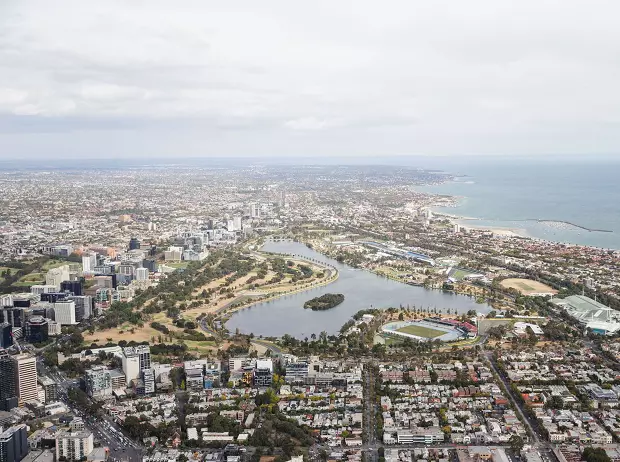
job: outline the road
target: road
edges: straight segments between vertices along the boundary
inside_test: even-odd
[[[283,353],[283,350],[279,347],[273,343],[255,339],[251,339],[251,343],[259,345],[269,350],[274,354],[278,355]]]
[[[363,419],[364,437],[367,457],[366,462],[378,462],[378,456],[376,410],[375,378],[373,372],[373,364],[371,361],[364,363],[363,369],[364,393]]]
[[[519,416],[520,420],[525,424],[533,443],[537,446],[539,446],[541,442],[539,436],[522,410],[521,403],[515,399],[508,381],[500,372],[495,365],[492,352],[487,351],[483,351],[484,355],[488,364],[496,376],[500,378],[506,390],[507,396],[511,402],[513,407]]]
[[[130,438],[119,425],[114,422],[109,416],[104,416],[95,418],[88,415],[80,409],[78,409],[69,401],[68,396],[69,389],[79,386],[79,381],[69,379],[61,372],[56,369],[48,368],[43,362],[42,358],[38,358],[38,368],[41,373],[49,377],[57,383],[57,389],[58,399],[65,403],[74,415],[83,418],[85,424],[85,428],[93,432],[95,439],[101,446],[109,448],[109,461],[114,462],[142,462],[142,446],[137,442]]]

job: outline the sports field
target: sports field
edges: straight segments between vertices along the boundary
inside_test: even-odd
[[[409,325],[396,329],[396,331],[405,333],[413,335],[424,338],[435,338],[446,334],[446,332],[439,330],[413,324],[415,325]]]
[[[543,294],[555,294],[558,292],[556,290],[547,285],[534,280],[517,278],[511,278],[501,281],[502,287],[508,288],[512,288],[517,290],[524,295]]]

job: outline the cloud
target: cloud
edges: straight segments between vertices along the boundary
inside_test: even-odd
[[[300,3],[282,0],[213,2],[186,0],[182,8],[167,1],[103,2],[25,0],[3,3],[0,12],[0,156],[73,153],[72,140],[100,145],[96,148],[138,156],[155,146],[161,155],[176,154],[175,149],[188,149],[195,155],[247,155],[257,151],[288,156],[299,152],[359,155],[422,153],[467,153],[619,152],[620,92],[616,91],[620,68],[620,33],[615,20],[620,13],[620,4],[611,0],[586,2],[551,0],[436,2],[395,0],[379,3],[368,0]],[[103,140],[92,131],[108,131]]]

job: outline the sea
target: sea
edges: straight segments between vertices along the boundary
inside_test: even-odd
[[[426,160],[425,165],[455,175],[455,181],[419,188],[425,192],[457,196],[457,207],[439,208],[434,211],[475,219],[459,221],[465,226],[513,229],[526,236],[563,243],[578,244],[610,249],[620,249],[620,158],[597,159],[539,158],[492,158],[440,159]],[[579,227],[608,231],[588,231]]]

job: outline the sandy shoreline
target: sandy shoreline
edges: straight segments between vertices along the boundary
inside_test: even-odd
[[[522,237],[526,238],[530,237],[525,229],[521,228],[499,227],[472,224],[470,221],[456,220],[454,222],[466,229],[471,229],[489,231],[493,233],[494,235],[510,237]]]

